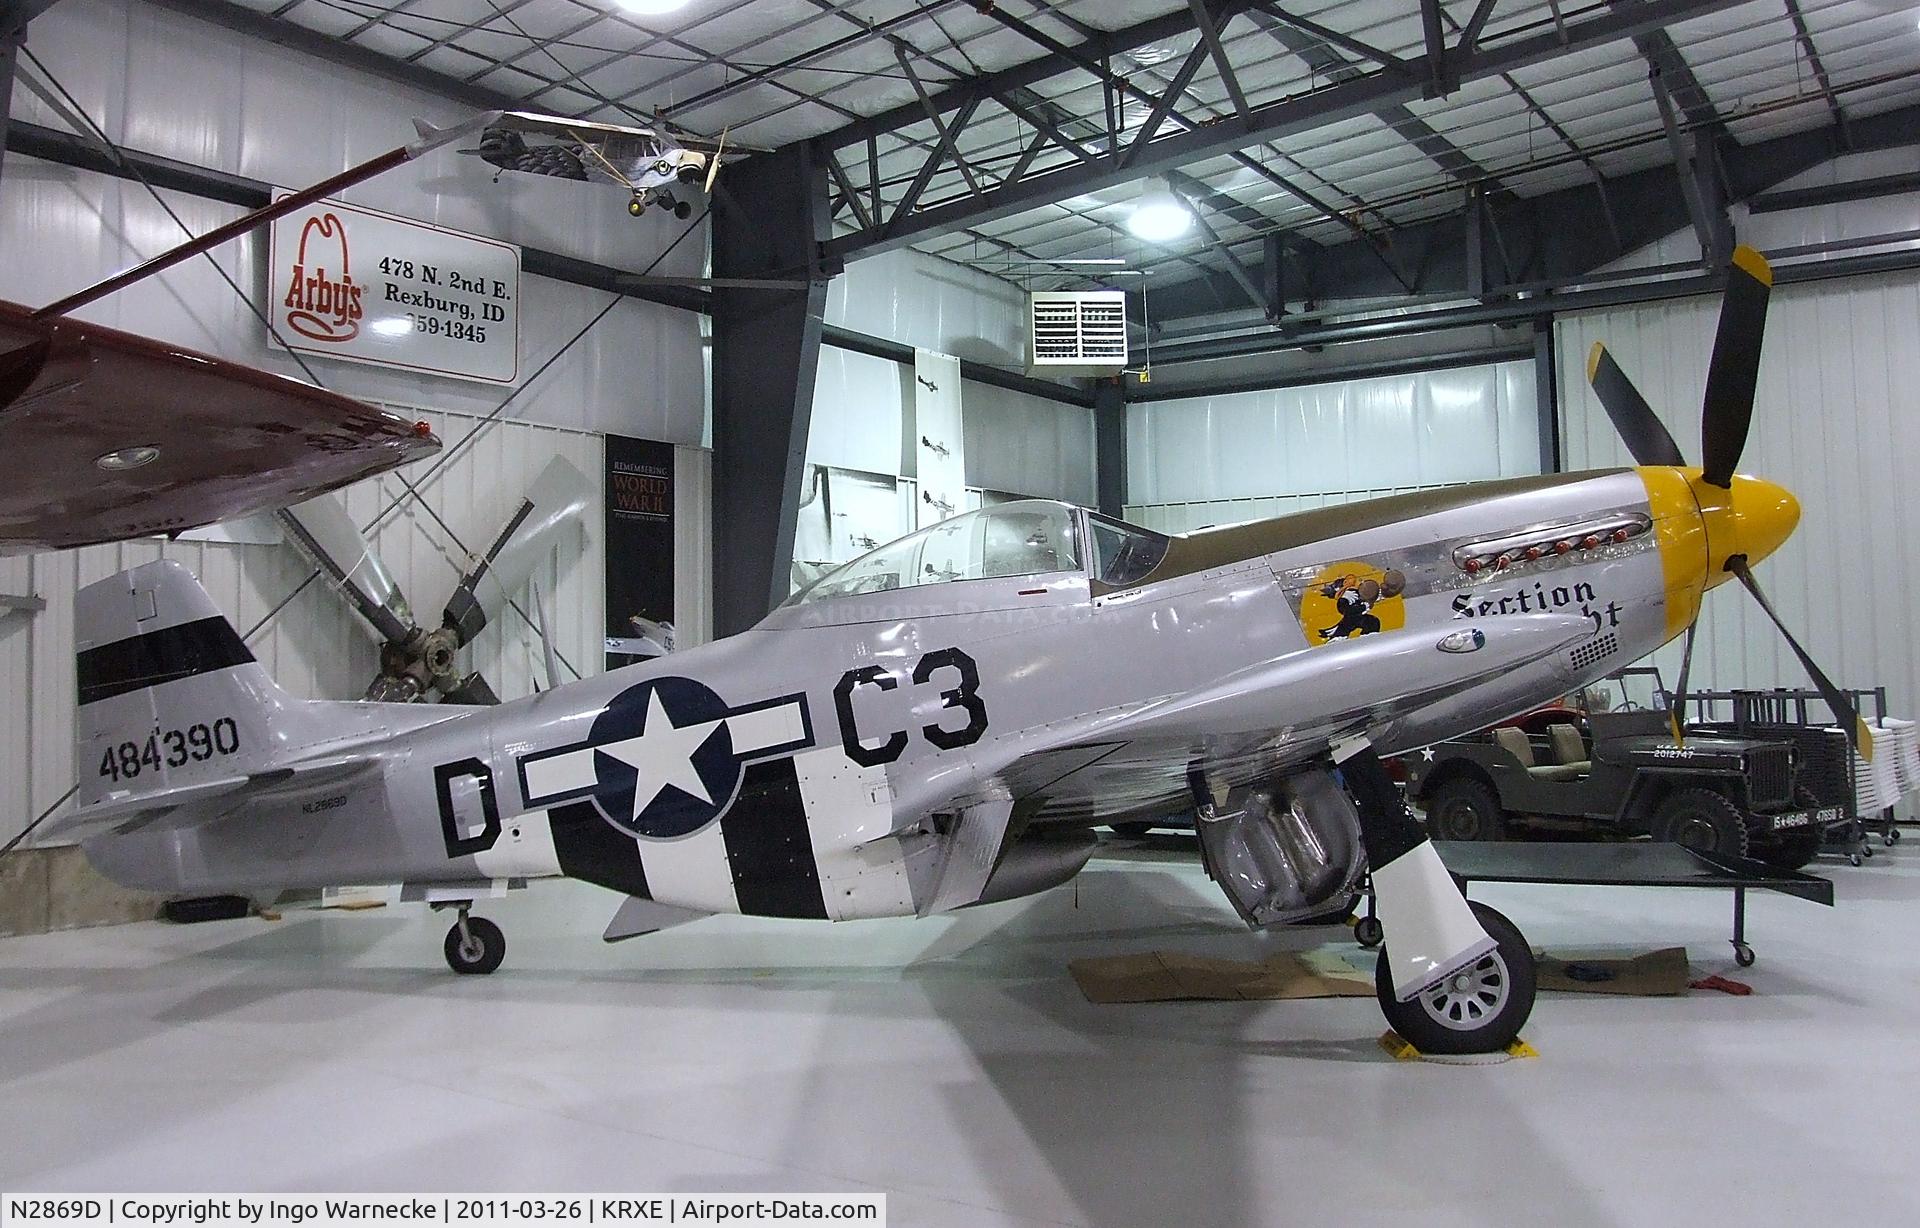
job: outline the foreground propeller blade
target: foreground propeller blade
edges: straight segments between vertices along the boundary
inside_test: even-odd
[[[1665,426],[1601,342],[1596,342],[1590,352],[1588,367],[1589,382],[1637,464],[1648,466],[1679,466],[1685,463],[1682,453]]]
[[[711,195],[719,171],[721,155],[724,151],[727,137],[731,125],[724,127],[714,151],[709,155],[707,173],[704,184],[703,190],[706,194]]]
[[[328,494],[278,511],[277,517],[298,549],[327,574],[384,641],[403,641],[413,629],[414,618],[405,597],[338,497]]]
[[[1765,259],[1755,249],[1740,245],[1732,255],[1703,401],[1702,424],[1704,482],[1724,488],[1728,487],[1748,437],[1773,274]]]
[[[1688,691],[1688,681],[1697,624],[1697,620],[1689,624],[1685,633],[1682,662],[1676,691],[1669,699],[1669,722],[1675,746],[1684,746],[1685,711]]]
[[[1726,566],[1744,585],[1780,631],[1860,755],[1870,763],[1873,757],[1873,734],[1849,698],[1819,668],[1787,628],[1771,605],[1752,573],[1744,555],[1735,555],[1728,559]]]
[[[589,500],[590,485],[585,477],[563,457],[556,457],[538,476],[500,534],[462,580],[445,607],[444,625],[453,631],[461,647],[471,642],[516,592],[525,586],[538,566],[582,516]]]

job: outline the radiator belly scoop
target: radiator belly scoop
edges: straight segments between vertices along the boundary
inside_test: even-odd
[[[1354,893],[1365,869],[1357,811],[1348,795],[1328,769],[1311,767],[1250,788],[1233,790],[1224,805],[1196,822],[1206,870],[1250,926],[1263,927],[1298,921],[1327,911]]]

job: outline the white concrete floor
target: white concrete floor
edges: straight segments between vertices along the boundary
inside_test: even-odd
[[[446,920],[414,907],[177,927],[160,923],[0,941],[0,1190],[885,1190],[894,1226],[1366,1224],[1407,1217],[1423,1224],[1918,1223],[1920,953],[1914,939],[1920,848],[1912,841],[1856,870],[1834,862],[1838,909],[1768,895],[1749,908],[1757,967],[1733,968],[1720,893],[1520,887],[1475,889],[1546,947],[1688,945],[1696,967],[1750,981],[1755,995],[1638,999],[1543,994],[1526,1034],[1543,1056],[1477,1069],[1391,1062],[1375,1045],[1383,1025],[1372,1000],[1095,1006],[1082,1000],[1064,966],[1079,955],[1166,948],[1245,956],[1334,936],[1336,931],[1248,934],[1196,867],[1160,857],[1097,860],[1076,886],[942,920],[825,924],[717,919],[608,948],[597,940],[616,898],[578,884],[549,884],[484,907],[509,933],[508,964],[492,978],[455,978],[440,961]]]

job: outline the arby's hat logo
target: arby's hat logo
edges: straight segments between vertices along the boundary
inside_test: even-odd
[[[350,256],[345,224],[337,214],[331,212],[308,218],[302,227],[295,262],[283,300],[286,324],[301,335],[315,341],[335,343],[347,342],[357,336],[363,312],[362,301],[363,287],[355,283],[350,273]]]

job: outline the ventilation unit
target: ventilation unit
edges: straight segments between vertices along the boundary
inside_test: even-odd
[[[1127,364],[1126,296],[1124,291],[1091,291],[1087,292],[1039,292],[1031,295],[1032,368],[1052,374],[1118,374]]]

